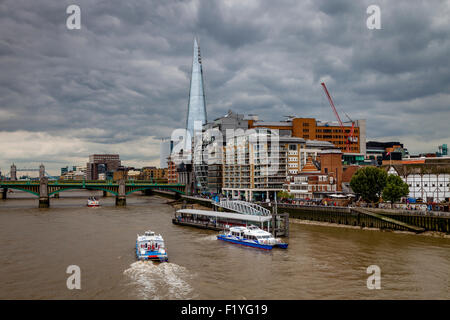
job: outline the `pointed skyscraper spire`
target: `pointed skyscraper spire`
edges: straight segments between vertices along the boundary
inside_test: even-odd
[[[202,65],[200,52],[200,48],[198,44],[197,38],[194,39],[193,54],[193,58],[191,76],[188,109],[187,115],[186,128],[190,133],[192,138],[194,131],[194,123],[197,121],[201,121],[201,124],[205,124],[207,120],[206,115],[206,107],[203,80]]]

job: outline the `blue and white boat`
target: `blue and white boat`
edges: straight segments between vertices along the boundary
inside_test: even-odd
[[[168,256],[165,247],[164,241],[161,235],[157,235],[152,231],[146,231],[144,235],[137,235],[136,246],[136,255],[139,260],[151,260],[163,262],[168,261]]]
[[[231,227],[217,236],[217,239],[220,240],[232,243],[261,249],[270,250],[276,247],[286,249],[289,244],[281,242],[281,240],[272,236],[272,234],[257,227],[252,225],[247,227]]]

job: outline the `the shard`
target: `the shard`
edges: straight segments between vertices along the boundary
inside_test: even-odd
[[[190,86],[188,109],[187,115],[186,128],[190,133],[192,138],[194,133],[194,124],[201,122],[201,126],[206,123],[206,107],[203,80],[202,65],[200,52],[200,48],[198,44],[197,39],[194,39],[192,68]],[[201,130],[201,127],[197,129]]]

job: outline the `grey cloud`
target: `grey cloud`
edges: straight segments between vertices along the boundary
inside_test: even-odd
[[[449,119],[450,67],[447,61],[450,45],[449,4],[438,0],[426,4],[419,1],[379,1],[382,15],[382,30],[367,30],[366,25],[366,8],[372,1],[355,2],[350,0],[301,2],[295,0],[234,2],[230,1],[78,1],[82,14],[82,29],[70,31],[65,26],[66,8],[72,1],[49,1],[4,0],[0,4],[0,129],[11,134],[19,130],[46,133],[85,141],[86,147],[82,152],[92,152],[91,145],[113,148],[147,137],[169,136],[173,129],[185,126],[193,37],[199,36],[203,63],[208,118],[213,119],[226,113],[230,108],[241,113],[256,113],[263,119],[278,119],[287,114],[335,120],[319,82],[325,80],[341,114],[345,111],[353,118],[367,118],[368,137],[396,137],[400,139],[418,135],[429,141],[450,140]],[[429,150],[414,150],[414,146],[406,146],[413,151],[433,151],[437,146],[430,145]],[[420,128],[422,122],[437,130]],[[117,150],[131,158],[129,150]],[[151,162],[158,157],[146,154]]]

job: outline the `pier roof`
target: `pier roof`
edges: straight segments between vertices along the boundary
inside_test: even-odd
[[[238,220],[257,222],[264,222],[269,221],[273,218],[270,216],[261,216],[242,214],[238,213],[226,212],[213,211],[193,209],[180,209],[176,211],[179,213],[192,214],[199,215],[215,217],[222,218]]]

